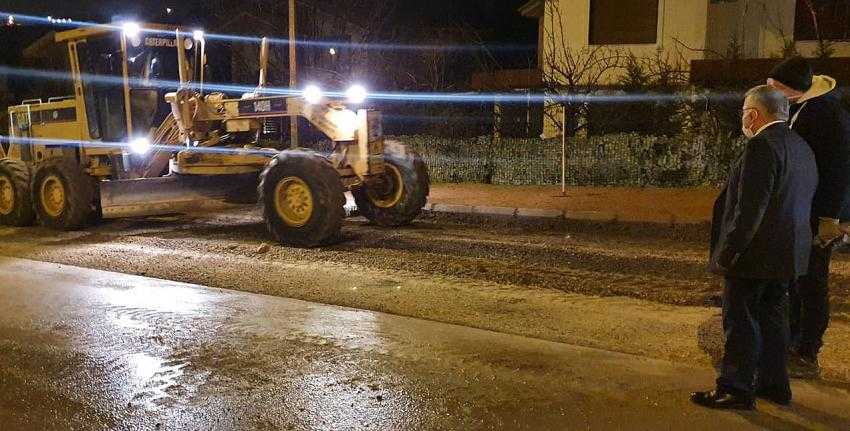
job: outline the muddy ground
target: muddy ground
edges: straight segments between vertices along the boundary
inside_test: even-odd
[[[391,230],[368,225],[365,220],[351,219],[345,224],[340,241],[323,248],[304,250],[271,244],[256,209],[241,209],[210,214],[117,220],[81,232],[59,233],[40,228],[0,229],[0,254],[306,300],[384,312],[690,363],[709,363],[719,350],[718,297],[721,281],[705,272],[707,225],[674,228],[661,225],[596,224],[555,222],[519,225],[495,220],[451,220],[426,217],[407,228]],[[839,253],[835,263],[833,289],[836,321],[824,359],[828,377],[850,382],[850,331],[846,331],[850,309],[850,257]]]
[[[711,368],[657,360],[418,319],[229,290],[214,289],[157,279],[0,256],[0,422],[5,430],[311,430],[552,430],[567,429],[690,430],[850,430],[850,392],[824,383],[794,382],[795,404],[789,408],[759,401],[757,412],[724,413],[698,407],[687,401],[688,392],[710,386],[715,377]]]

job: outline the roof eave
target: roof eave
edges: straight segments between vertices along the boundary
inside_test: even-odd
[[[528,18],[533,18],[537,19],[542,17],[544,13],[544,0],[529,0],[528,2],[521,6],[518,10],[521,15]]]

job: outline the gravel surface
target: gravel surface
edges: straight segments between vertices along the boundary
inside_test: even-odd
[[[206,285],[219,288],[241,290],[397,314],[683,362],[708,363],[719,353],[720,337],[717,303],[721,282],[705,272],[705,225],[679,227],[590,223],[513,225],[497,221],[472,224],[443,219],[426,219],[399,230],[375,228],[358,219],[348,220],[336,245],[310,250],[283,247],[270,241],[255,209],[245,209],[212,214],[117,220],[81,232],[59,233],[37,228],[0,230],[0,254]],[[828,378],[850,382],[850,334],[848,330],[850,259],[840,254],[834,267],[835,320],[824,359]]]

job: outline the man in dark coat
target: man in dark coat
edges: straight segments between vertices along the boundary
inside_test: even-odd
[[[830,318],[828,285],[829,269],[833,245],[843,238],[848,226],[839,223],[850,221],[850,116],[843,108],[834,90],[836,86],[835,80],[827,76],[813,76],[812,69],[808,62],[799,56],[782,62],[771,72],[768,84],[783,92],[792,104],[790,127],[800,135],[813,150],[818,165],[819,185],[813,201],[812,214],[812,226],[817,235],[811,255],[808,275],[800,278],[791,288],[791,325],[792,353],[789,364],[794,375],[800,377],[816,377],[819,373],[818,356]]]
[[[723,324],[726,340],[721,369],[715,390],[692,393],[692,402],[708,407],[724,409],[754,409],[757,396],[785,405],[791,402],[791,392],[786,365],[788,334],[788,287],[795,278],[806,273],[812,244],[810,221],[811,202],[817,186],[816,164],[812,151],[801,138],[787,127],[789,105],[783,94],[767,85],[752,88],[746,95],[742,115],[743,130],[749,139],[745,151],[732,170],[725,188],[715,203],[712,225],[712,237],[709,269],[725,277],[723,300]]]

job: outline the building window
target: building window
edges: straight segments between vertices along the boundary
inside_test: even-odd
[[[821,39],[828,40],[850,40],[850,0],[797,0],[794,32],[795,40],[802,41],[812,41]]]
[[[656,44],[657,42],[659,0],[590,0],[590,28],[589,41],[591,45],[624,44]]]

